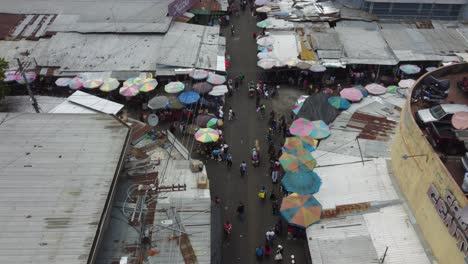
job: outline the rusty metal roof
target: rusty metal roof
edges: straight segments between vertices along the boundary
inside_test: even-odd
[[[0,40],[3,40],[7,39],[10,34],[11,31],[26,17],[25,15],[11,14],[2,14],[4,13],[0,14]]]
[[[355,112],[348,123],[348,127],[357,129],[361,130],[358,136],[360,138],[372,140],[379,140],[386,141],[390,140],[391,136],[394,132],[397,123],[396,122],[385,117],[381,117],[367,114],[360,112]]]
[[[115,186],[116,176],[120,169],[130,130],[128,126],[111,116],[102,114],[85,114],[79,115],[53,114],[1,113],[0,118],[0,184],[0,263],[71,264],[90,263],[95,256],[95,248],[100,239],[111,201],[111,195]]]

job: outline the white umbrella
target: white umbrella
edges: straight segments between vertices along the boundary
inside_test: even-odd
[[[313,64],[309,69],[310,71],[315,72],[322,72],[326,71],[326,67],[322,65],[318,64]]]
[[[387,92],[387,88],[384,87],[384,86],[374,83],[372,83],[367,85],[366,84],[365,88],[370,94],[377,95],[385,94]]]
[[[266,13],[271,11],[271,7],[267,6],[262,6],[256,9],[256,11],[260,13]]]
[[[262,37],[258,39],[257,39],[256,43],[261,46],[270,46],[274,44],[275,40],[275,38],[271,36],[264,36],[266,37]]]
[[[290,67],[296,67],[297,65],[301,60],[300,60],[297,58],[287,58],[289,59],[285,59],[281,61],[286,65]]]
[[[405,79],[401,80],[398,84],[399,87],[405,88],[409,88],[413,86],[415,82],[415,80],[411,79]]]
[[[257,56],[259,60],[267,58],[276,59],[277,59],[276,55],[272,52],[260,52],[256,54],[258,55]]]
[[[227,86],[225,85],[217,85],[219,86],[214,86],[212,90],[212,91],[209,92],[209,95],[215,96],[219,96],[223,95],[228,92]]]
[[[60,87],[67,87],[70,83],[72,79],[73,78],[58,78],[55,82],[56,85]]]
[[[299,61],[296,66],[297,68],[304,69],[308,69],[313,65],[304,61]]]
[[[278,60],[270,58],[266,58],[258,61],[257,64],[260,68],[265,69],[270,69],[276,66]]]

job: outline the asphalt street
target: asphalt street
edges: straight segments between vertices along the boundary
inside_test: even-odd
[[[273,187],[268,171],[269,167],[266,136],[268,117],[262,118],[255,110],[255,99],[248,98],[247,83],[256,79],[258,69],[256,65],[257,61],[256,53],[257,47],[256,43],[252,36],[253,31],[262,32],[256,26],[256,18],[252,16],[248,9],[244,12],[240,11],[239,15],[234,15],[231,20],[235,27],[235,35],[231,36],[230,27],[224,27],[223,32],[227,39],[227,52],[231,57],[230,67],[228,71],[229,76],[234,77],[241,73],[245,74],[245,79],[238,92],[228,99],[224,111],[226,115],[230,106],[236,114],[236,120],[225,122],[224,136],[230,147],[233,159],[233,167],[229,170],[224,163],[211,160],[206,161],[209,176],[212,197],[219,196],[222,200],[220,205],[223,221],[230,220],[233,225],[233,230],[230,240],[222,242],[222,263],[256,263],[255,250],[256,246],[265,244],[265,233],[269,228],[273,228],[277,220],[281,216],[272,214],[271,202],[267,199],[260,201],[258,197],[258,192],[263,185],[270,192],[274,187],[278,195],[278,186]],[[286,227],[284,227],[283,234],[275,242],[275,249],[278,244],[284,245],[284,258],[283,263],[291,263],[291,254],[295,255],[296,263],[305,263],[306,241],[300,240],[286,240]],[[250,161],[251,150],[257,138],[261,144],[261,162],[259,168],[252,168]],[[276,103],[283,107],[285,102],[284,98],[277,98],[270,100],[261,100],[267,107],[268,114]],[[240,177],[239,166],[244,159],[248,164],[248,176]],[[243,202],[245,206],[245,214],[243,220],[239,219],[236,212],[239,202]],[[283,138],[278,133],[275,138],[277,149]],[[261,261],[267,263],[274,263],[273,256],[268,260]],[[292,102],[288,107],[292,107]]]

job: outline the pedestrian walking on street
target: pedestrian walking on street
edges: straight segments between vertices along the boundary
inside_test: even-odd
[[[233,24],[231,24],[231,34],[233,37],[235,33],[235,29]]]
[[[263,258],[263,252],[264,254],[262,247],[263,246],[257,246],[255,252],[256,256],[258,261],[261,261]]]
[[[267,231],[265,235],[266,240],[267,244],[272,245],[273,243],[274,238],[275,240],[275,235],[274,231],[270,229],[270,230]]]
[[[272,248],[270,245],[266,244],[265,243],[264,250],[264,254],[265,258],[269,259],[267,258],[269,258],[271,254]]]
[[[273,184],[277,184],[278,182],[278,178],[279,172],[274,170],[273,170],[271,174],[272,182]]]
[[[238,216],[241,221],[243,221],[243,217],[245,209],[245,207],[243,203],[241,202],[239,202],[239,204],[236,211],[237,211]]]
[[[241,161],[243,162],[240,164],[240,172],[241,176],[242,176],[246,175],[247,171],[247,165],[245,161]]]
[[[226,159],[227,167],[230,168],[232,167],[232,156],[229,152],[226,156]]]
[[[258,195],[258,196],[262,201],[265,200],[266,193],[266,189],[265,186],[262,186],[262,187],[259,192]]]
[[[229,109],[228,116],[228,120],[234,120],[235,116],[235,114],[231,107]]]
[[[277,198],[276,200],[275,198],[272,202],[272,213],[273,215],[277,215],[279,211],[279,206]]]
[[[260,98],[258,95],[256,98],[256,108],[259,108],[260,104]]]

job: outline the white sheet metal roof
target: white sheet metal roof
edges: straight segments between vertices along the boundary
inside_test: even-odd
[[[346,23],[339,22],[335,29],[337,32],[340,40],[344,47],[344,56],[343,60],[348,64],[365,64],[388,65],[396,65],[398,61],[378,30],[376,24],[363,22],[359,23],[350,23],[350,21],[346,21]]]
[[[323,209],[333,209],[338,205],[343,205],[367,202],[377,202],[398,199],[398,196],[395,191],[387,169],[386,160],[381,158],[366,162],[364,164],[360,163],[346,164],[336,166],[320,167],[332,164],[338,164],[357,161],[361,161],[360,157],[355,157],[327,152],[322,152],[318,150],[312,153],[319,165],[314,171],[322,178],[322,185],[320,191],[314,195],[322,205]]]
[[[129,127],[109,115],[84,115],[74,116],[63,114],[22,114],[0,113],[0,136],[2,140],[0,147],[0,205],[0,263],[70,264],[87,263],[89,256],[94,252],[93,241],[102,228],[103,212],[107,206],[108,195],[121,161],[123,150],[126,146]]]
[[[145,0],[141,1],[123,0],[96,0],[84,1],[66,0],[54,1],[46,5],[42,1],[28,0],[2,0],[2,4],[0,7],[0,13],[27,14],[60,14],[48,28],[49,31],[64,32],[62,31],[87,33],[108,32],[130,33],[143,32],[163,33],[167,31],[171,22],[171,17],[166,16],[170,0]]]
[[[219,27],[210,27],[181,23],[173,23],[169,31],[164,35],[141,34],[137,35],[121,34],[94,34],[58,33],[50,39],[41,39],[31,56],[35,58],[39,66],[46,67],[59,67],[62,72],[75,72],[138,71],[155,72],[158,64],[176,67],[194,67],[212,70],[217,70],[217,56],[225,53],[225,48],[219,40]],[[2,43],[0,43],[0,52],[2,49]]]
[[[281,59],[285,59],[296,58],[299,56],[300,48],[298,45],[298,41],[296,35],[294,31],[273,31],[268,34],[273,37],[274,41],[273,46],[273,52],[277,58]]]
[[[370,211],[360,215],[351,215],[339,218],[323,220],[317,224],[311,226],[306,230],[309,243],[309,249],[313,264],[378,263],[380,258],[383,256],[387,245],[389,247],[385,259],[385,263],[394,264],[410,264],[414,263],[421,264],[431,263],[411,223],[410,218],[402,205],[394,205],[381,208],[375,211]]]
[[[99,112],[116,115],[124,106],[124,105],[108,100],[99,97],[80,91],[75,91],[72,95],[67,98],[67,100],[74,103]]]

